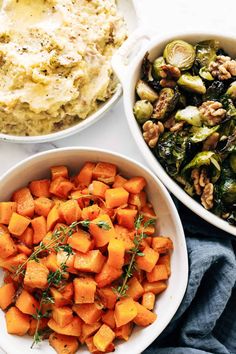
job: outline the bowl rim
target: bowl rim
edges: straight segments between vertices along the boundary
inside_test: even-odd
[[[158,47],[162,47],[171,40],[182,38],[191,41],[195,41],[199,38],[213,37],[217,38],[221,41],[226,40],[233,40],[236,44],[236,39],[235,34],[224,32],[226,33],[221,33],[214,31],[201,31],[197,32],[191,32],[169,33],[165,35],[156,35],[142,48],[129,66],[129,75],[124,78],[120,77],[123,87],[124,94],[123,95],[125,114],[131,133],[139,148],[145,160],[157,176],[167,188],[174,195],[187,207],[199,216],[209,223],[224,231],[236,237],[236,227],[231,225],[226,221],[206,209],[199,203],[187,194],[167,173],[152,153],[142,137],[140,129],[133,114],[133,108],[131,104],[131,98],[134,82],[134,75],[144,56],[147,51],[153,51]],[[116,72],[116,67],[113,68]]]
[[[131,158],[110,150],[90,147],[66,147],[57,149],[44,151],[24,159],[6,171],[0,178],[0,185],[16,170],[21,168],[26,164],[28,169],[32,161],[52,155],[59,155],[64,152],[68,152],[72,151],[83,152],[101,153],[101,158],[104,154],[108,156],[103,158],[115,157],[121,160],[132,164],[135,165],[146,172],[154,181],[162,192],[163,196],[167,202],[168,208],[172,212],[173,221],[176,227],[177,232],[174,236],[178,235],[177,239],[181,241],[180,249],[182,250],[183,256],[181,259],[182,267],[184,271],[181,275],[181,287],[175,295],[175,304],[169,314],[168,318],[163,321],[157,335],[155,331],[148,336],[146,343],[140,343],[139,347],[140,351],[133,354],[138,354],[147,348],[163,331],[170,322],[177,311],[182,301],[186,291],[188,283],[189,266],[188,263],[188,254],[183,226],[176,207],[167,189],[155,174],[147,167]]]

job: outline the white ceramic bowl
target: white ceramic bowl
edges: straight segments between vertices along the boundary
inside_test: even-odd
[[[149,200],[153,205],[158,217],[158,226],[160,234],[170,236],[174,244],[174,250],[171,259],[171,264],[172,272],[169,282],[168,288],[159,297],[155,307],[158,317],[156,321],[150,326],[143,329],[139,328],[135,329],[130,339],[126,342],[119,344],[116,349],[116,354],[121,354],[128,353],[137,354],[141,352],[160,334],[170,321],[178,308],[184,295],[186,289],[188,276],[188,265],[186,245],[184,234],[180,219],[174,204],[165,188],[161,183],[148,169],[132,160],[121,155],[102,150],[97,150],[89,148],[65,148],[41,153],[27,159],[17,165],[6,173],[0,180],[1,200],[8,200],[15,189],[28,185],[26,184],[33,179],[49,177],[49,168],[53,165],[67,165],[72,173],[78,171],[86,161],[105,161],[113,163],[117,165],[121,173],[125,176],[129,176],[142,175],[147,181],[147,192]],[[30,337],[19,337],[7,334],[4,313],[0,310],[0,326],[1,330],[0,341],[0,347],[9,354],[21,353],[32,354],[30,347],[32,340]],[[44,354],[55,353],[53,349],[49,346],[47,342],[43,342],[39,347],[32,351],[39,354],[44,353]],[[89,353],[84,346],[77,351],[80,353]],[[3,274],[0,270],[0,279]]]
[[[140,75],[141,63],[146,52],[148,51],[151,61],[162,54],[165,46],[169,42],[175,39],[183,39],[193,44],[203,40],[212,39],[218,39],[225,50],[234,57],[236,57],[236,37],[232,35],[225,35],[214,33],[197,33],[187,34],[181,33],[170,36],[159,36],[155,35],[147,29],[138,29],[119,50],[113,58],[112,65],[123,86],[124,105],[126,115],[131,132],[142,154],[150,167],[171,192],[184,204],[194,212],[208,222],[221,229],[233,235],[236,235],[236,227],[230,225],[225,221],[204,208],[196,201],[192,198],[170,177],[149,149],[143,138],[141,130],[135,119],[133,112],[133,107],[135,100],[135,87]]]

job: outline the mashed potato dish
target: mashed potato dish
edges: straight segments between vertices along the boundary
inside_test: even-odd
[[[123,18],[118,14],[115,0],[4,0],[0,2],[1,9],[0,18],[0,133],[28,136],[48,134],[68,127],[87,117],[99,108],[99,104],[111,97],[116,87],[116,80],[113,75],[110,63],[110,59],[115,50],[121,45],[126,38],[127,33]]]

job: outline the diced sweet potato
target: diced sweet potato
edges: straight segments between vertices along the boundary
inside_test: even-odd
[[[59,213],[59,207],[61,207],[57,204],[53,206],[53,207],[50,211],[47,217],[47,231],[53,230],[53,229],[58,222],[61,221],[62,221],[60,216]]]
[[[156,264],[159,257],[159,254],[151,248],[147,246],[146,246],[142,252],[143,252],[143,256],[137,256],[137,264],[140,269],[145,271],[150,273]]]
[[[22,264],[26,262],[27,258],[28,257],[24,254],[21,253],[14,256],[11,256],[7,258],[3,259],[4,258],[0,258],[0,267],[4,268],[10,271],[11,272],[15,272],[17,267]]]
[[[0,254],[1,258],[6,258],[16,253],[17,252],[17,248],[13,240],[9,234],[7,233],[0,235]]]
[[[67,243],[74,249],[80,252],[85,253],[86,253],[91,249],[92,245],[92,241],[90,238],[90,237],[89,233],[81,229],[78,229],[70,238],[69,236]]]
[[[33,252],[32,249],[28,248],[25,244],[21,243],[22,244],[17,244],[17,249],[18,253],[23,253],[27,256],[30,256],[32,253]]]
[[[83,323],[82,326],[82,330],[81,335],[79,339],[82,344],[84,343],[86,339],[92,335],[101,327],[102,323],[98,322],[93,323],[95,324],[89,324]]]
[[[59,251],[56,256],[56,261],[57,267],[61,267],[63,263],[64,264],[65,264],[67,268],[66,267],[67,272],[71,272],[74,273],[75,271],[74,265],[75,255],[73,254],[68,255],[67,252],[63,251]]]
[[[141,191],[141,192],[137,194],[133,194],[131,193],[129,194],[129,198],[128,203],[137,207],[138,209],[139,210],[145,206],[146,205],[147,197],[145,192],[143,191]]]
[[[113,288],[108,287],[104,287],[100,289],[98,289],[98,293],[102,303],[104,307],[110,309],[114,309],[117,300],[117,296],[116,293],[111,289]]]
[[[75,304],[92,303],[94,303],[95,294],[96,290],[96,283],[93,279],[89,278],[75,278],[74,281],[74,300]]]
[[[82,168],[79,173],[75,178],[75,179],[78,185],[79,184],[87,186],[91,183],[93,174],[93,171],[96,165],[95,163],[90,162],[86,162]]]
[[[13,213],[14,212],[16,212],[17,207],[17,203],[15,202],[0,202],[0,223],[8,225],[10,220]]]
[[[160,254],[165,253],[169,252],[168,251],[173,249],[173,243],[171,239],[166,237],[153,237],[152,240],[152,248]]]
[[[98,181],[93,181],[89,188],[90,188],[90,190],[91,194],[99,197],[104,199],[105,198],[105,194],[106,190],[110,188],[109,186],[102,182]]]
[[[30,320],[30,327],[28,331],[28,333],[30,336],[34,336],[37,326],[38,321],[36,319],[32,318]],[[47,328],[48,318],[42,318],[39,323],[39,331],[41,331]]]
[[[76,337],[68,336],[60,334],[53,332],[55,333],[51,333],[49,337],[49,343],[55,350],[57,354],[74,354],[76,353],[79,346],[79,345],[78,341]]]
[[[57,323],[60,327],[64,327],[70,323],[73,319],[73,313],[71,308],[69,307],[65,307],[66,306],[62,307],[54,307],[52,312],[52,316],[53,318]]]
[[[108,259],[107,263],[112,267],[115,268],[120,269],[122,268],[124,264],[125,246],[124,242],[122,240],[118,240],[114,238],[112,239],[111,239],[108,245]]]
[[[9,233],[9,231],[7,227],[7,226],[4,225],[0,223],[0,235],[7,233]]]
[[[100,162],[96,164],[96,166],[93,171],[93,179],[96,179],[105,183],[114,183],[117,167],[113,164],[105,162]]]
[[[131,239],[131,235],[130,231],[126,228],[122,227],[124,226],[115,225],[114,230],[115,228],[115,234],[114,238],[118,240],[122,240],[124,242],[125,246],[125,250],[128,251],[134,247],[134,244],[132,240]]]
[[[50,170],[51,170],[51,174],[52,180],[54,180],[59,177],[68,178],[68,170],[66,166],[52,166]]]
[[[22,235],[30,223],[31,221],[30,219],[17,213],[13,212],[13,213],[10,220],[8,228],[9,230],[13,235],[20,236]]]
[[[4,285],[0,287],[0,307],[3,311],[4,310],[14,301],[15,292],[15,288],[13,284],[14,283],[7,283],[9,284],[4,284]]]
[[[115,334],[110,327],[105,324],[103,324],[99,329],[97,333],[95,334],[93,338],[93,342],[96,348],[99,350],[103,352],[105,352],[109,345],[111,344],[115,337]]]
[[[155,303],[155,294],[152,292],[147,292],[143,294],[142,301],[142,305],[149,310],[153,310]]]
[[[121,269],[117,269],[113,267],[112,267],[106,262],[103,267],[100,273],[96,274],[95,279],[96,282],[98,286],[99,287],[101,288],[106,286],[110,284],[115,280],[119,278],[122,274],[122,270]]]
[[[58,259],[56,254],[54,253],[49,253],[47,257],[43,258],[40,259],[43,260],[44,260],[43,263],[48,269],[49,271],[56,272],[60,267],[60,266],[57,261]]]
[[[50,319],[47,326],[57,333],[66,335],[70,336],[74,336],[79,337],[81,333],[82,322],[80,318],[78,317],[73,317],[72,321],[67,325],[63,327],[62,327],[52,318]]]
[[[47,222],[45,217],[43,216],[39,216],[30,221],[34,232],[33,239],[33,243],[36,244],[40,243],[43,239],[47,233]]]
[[[127,295],[135,300],[137,300],[143,295],[144,291],[143,287],[142,286],[136,277],[133,277],[129,280],[128,285]]]
[[[105,214],[104,214],[102,215],[101,215],[95,219],[94,219],[92,223],[90,223],[89,230],[89,231],[94,238],[97,247],[102,247],[108,244],[111,238],[115,237],[115,231],[111,220],[109,216]],[[109,228],[108,230],[101,227],[99,227],[99,223],[105,223]]]
[[[73,183],[72,183],[67,179],[63,177],[58,177],[51,181],[49,190],[51,194],[52,194],[60,198],[67,198],[69,193],[72,189],[73,187]]]
[[[7,312],[5,316],[6,320],[7,330],[8,333],[20,336],[24,336],[26,334],[30,327],[30,316],[24,314],[16,307],[11,307]]]
[[[46,179],[41,179],[43,180],[36,180],[32,181],[29,185],[29,188],[32,194],[36,197],[50,197],[49,186],[50,188],[50,180]]]
[[[170,254],[167,254],[160,256],[157,263],[158,265],[162,265],[161,264],[166,266],[168,276],[170,276],[171,272],[170,258]]]
[[[114,188],[116,188],[123,187],[124,183],[128,180],[120,175],[116,175],[115,178],[114,182],[112,186]]]
[[[99,206],[97,204],[93,204],[93,205],[83,208],[81,215],[81,218],[84,220],[92,220],[96,219],[99,215],[101,210]]]
[[[115,311],[114,313],[116,325],[118,327],[122,326],[130,322],[136,317],[138,312],[136,304],[132,298],[130,298],[126,297],[128,298],[123,298],[115,304]]]
[[[74,305],[72,309],[86,324],[93,324],[100,320],[103,313],[101,306],[100,306],[95,302],[96,303],[88,304],[82,304]]]
[[[37,310],[38,308],[39,310],[39,303],[30,293],[23,289],[21,293],[18,297],[15,305],[22,313],[30,315],[35,315]]]
[[[48,198],[44,197],[40,197],[34,200],[35,212],[35,213],[41,216],[47,217],[54,204],[54,202]]]
[[[75,200],[68,200],[60,205],[59,212],[60,217],[61,215],[62,220],[66,222],[67,225],[69,225],[73,223],[74,222],[79,220],[81,216],[81,210],[78,204]]]
[[[146,185],[146,180],[142,177],[136,176],[138,177],[133,177],[131,178],[124,184],[124,188],[130,193],[137,194],[141,192]]]
[[[17,213],[23,216],[32,217],[34,213],[34,201],[30,191],[29,188],[24,188],[17,190],[13,195],[12,200],[17,203]]]
[[[133,319],[134,323],[140,326],[147,326],[151,324],[156,320],[157,316],[156,314],[150,311],[142,305],[137,302],[135,303],[137,310],[137,314],[135,318]]]
[[[137,210],[125,209],[121,209],[117,211],[117,218],[118,224],[126,228],[130,229],[134,229],[134,225],[137,214]]]
[[[151,272],[146,272],[147,280],[150,282],[154,282],[162,280],[167,280],[168,278],[168,271],[165,264],[159,264],[155,266]]]
[[[74,287],[72,281],[71,283],[67,283],[61,290],[61,293],[63,297],[67,300],[71,301],[71,303],[74,295]]]
[[[145,292],[152,292],[156,295],[164,291],[167,287],[167,286],[166,282],[162,281],[159,281],[150,283],[146,281],[146,282],[143,283],[143,287]]]
[[[122,187],[118,187],[120,188],[114,188],[108,189],[105,193],[105,199],[107,208],[112,208],[119,207],[128,203],[129,193]]]
[[[108,310],[107,312],[102,315],[102,322],[109,326],[112,329],[114,329],[116,326],[114,315],[114,311],[112,310]]]
[[[59,292],[56,288],[51,287],[50,290],[50,292],[54,300],[54,303],[55,307],[60,307],[65,306],[70,304],[71,302],[69,299],[64,296],[63,292]]]
[[[115,329],[115,334],[118,339],[121,339],[127,341],[129,338],[132,332],[133,326],[132,322],[130,322],[122,326]]]
[[[41,263],[32,260],[28,262],[27,263],[26,270],[24,280],[24,284],[32,288],[39,288],[44,289],[47,285],[47,279],[49,272],[49,271],[46,266],[45,266]]]
[[[99,250],[91,250],[85,254],[77,252],[75,256],[74,266],[77,270],[85,272],[89,272],[100,273],[101,270],[104,264],[106,258],[105,258]]]
[[[34,233],[32,228],[31,227],[27,227],[26,229],[21,236],[17,237],[28,247],[32,247],[33,245],[33,235]]]

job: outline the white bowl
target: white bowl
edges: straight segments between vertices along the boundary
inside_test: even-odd
[[[155,311],[158,315],[157,320],[150,326],[146,328],[136,328],[130,339],[126,342],[118,344],[116,351],[117,354],[121,354],[128,353],[137,354],[141,352],[151,344],[165,328],[175,313],[179,306],[186,290],[188,275],[188,267],[187,252],[184,234],[180,219],[175,206],[166,189],[161,183],[150,171],[140,164],[124,156],[103,150],[97,150],[89,148],[64,148],[38,154],[23,161],[7,172],[0,180],[1,200],[9,200],[13,191],[19,188],[27,185],[29,181],[39,178],[44,178],[49,176],[49,168],[53,165],[67,165],[72,173],[78,171],[86,161],[105,161],[113,163],[117,165],[121,173],[125,176],[129,176],[142,175],[147,181],[147,192],[149,200],[153,205],[158,217],[158,227],[161,235],[167,235],[172,239],[174,246],[174,250],[171,259],[171,266],[172,272],[167,289],[159,296],[155,307]],[[7,334],[4,313],[0,310],[0,326],[1,330],[0,341],[0,347],[9,354],[21,353],[32,354],[30,347],[32,341],[32,337],[19,337]],[[47,342],[44,342],[32,352],[47,354],[56,352],[49,346]],[[80,353],[89,353],[84,346],[77,351]],[[3,274],[0,270],[0,279]]]
[[[218,39],[225,50],[234,57],[236,57],[236,37],[229,35],[225,35],[214,33],[197,33],[187,34],[182,33],[165,36],[159,36],[155,35],[147,29],[138,29],[119,50],[113,58],[112,65],[122,84],[123,88],[124,105],[126,115],[131,132],[142,154],[150,167],[170,191],[184,204],[194,212],[208,222],[221,229],[233,235],[236,235],[236,227],[228,224],[227,222],[207,210],[191,197],[169,176],[148,147],[143,138],[141,130],[135,119],[133,112],[133,107],[135,100],[135,87],[140,75],[141,63],[146,52],[148,51],[150,59],[152,60],[161,55],[167,43],[175,39],[182,39],[194,44],[200,41],[210,39]],[[133,59],[129,59],[132,55]]]

